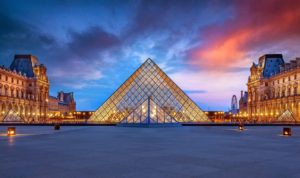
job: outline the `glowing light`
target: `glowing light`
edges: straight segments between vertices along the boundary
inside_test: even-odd
[[[242,131],[244,130],[244,125],[243,124],[239,124],[239,130]]]
[[[291,136],[292,132],[291,134],[291,128],[285,127],[287,128],[283,128],[283,135],[286,136]]]
[[[12,136],[16,135],[16,131],[15,127],[8,127],[7,132],[7,133],[8,136]]]

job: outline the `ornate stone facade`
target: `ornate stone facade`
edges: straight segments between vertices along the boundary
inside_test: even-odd
[[[67,116],[71,117],[76,110],[76,103],[74,99],[74,95],[73,92],[67,93],[66,93],[62,91],[60,93],[59,91],[57,97],[50,96],[49,99],[49,116],[52,117],[67,117]]]
[[[249,77],[247,85],[248,87],[248,98],[246,118],[251,121],[262,122],[276,122],[278,119],[284,112],[289,111],[292,113],[297,122],[300,122],[299,116],[300,116],[300,70],[300,57],[293,60],[288,63],[285,63],[281,54],[268,54],[259,58],[258,64],[253,63],[252,67],[250,69],[251,73]]]
[[[72,113],[76,111],[76,104],[74,100],[73,93],[69,93],[59,92],[58,97],[49,97],[49,81],[46,73],[47,69],[44,65],[39,63],[38,59],[32,55],[15,55],[14,59],[9,68],[5,68],[4,66],[0,67],[0,122],[11,122],[13,121],[29,123],[33,123],[49,122],[50,118],[56,113],[59,115],[66,113]],[[17,118],[16,121],[12,119]]]
[[[0,117],[1,121],[3,121],[7,115],[11,114],[15,115],[19,117],[25,122],[42,122],[46,121],[47,117],[48,107],[49,85],[48,78],[46,74],[46,68],[43,64],[39,64],[38,59],[31,55],[15,55],[14,60],[9,68],[1,67],[0,70],[0,108],[1,112]]]

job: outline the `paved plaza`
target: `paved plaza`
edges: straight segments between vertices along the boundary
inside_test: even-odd
[[[108,126],[82,126],[78,127],[64,126],[58,132],[49,126],[42,127],[32,126],[17,126],[17,136],[11,137],[6,136],[6,126],[0,126],[0,177],[20,177],[24,178],[65,177],[71,178],[78,177],[136,177],[140,178],[153,177],[225,177],[232,178],[236,177],[263,178],[269,177],[274,178],[293,178],[300,177],[300,127],[292,127],[293,137],[287,137],[281,136],[282,126],[247,127],[243,132],[238,131],[236,127],[226,126],[209,126],[166,128],[131,128]]]

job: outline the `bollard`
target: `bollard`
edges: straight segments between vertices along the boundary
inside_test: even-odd
[[[239,130],[242,131],[244,130],[244,125],[242,124],[239,125]]]
[[[8,127],[7,130],[7,136],[12,136],[16,135],[16,128],[14,127]]]
[[[60,130],[60,125],[59,124],[55,124],[54,126],[54,130]]]
[[[292,129],[288,127],[284,127],[286,128],[283,128],[283,135],[286,136],[291,136],[292,135],[291,130]]]

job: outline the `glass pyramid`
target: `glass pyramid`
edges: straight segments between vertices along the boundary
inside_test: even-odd
[[[275,122],[286,123],[291,123],[296,122],[296,120],[293,113],[289,110],[285,110],[287,111],[283,112],[281,116],[279,116]]]
[[[148,97],[148,99],[138,107],[131,113],[121,121],[122,124],[129,123],[149,124],[153,124],[170,123],[178,123],[174,118],[167,113],[154,102],[151,98],[152,97]]]
[[[173,123],[180,122],[178,123],[187,122],[210,122],[204,112],[179,88],[151,59],[147,59],[112,95],[96,110],[89,120],[90,122],[99,123]]]
[[[13,123],[24,123],[24,119],[20,117],[17,113],[12,110],[9,110],[4,117],[3,116],[2,122]]]

